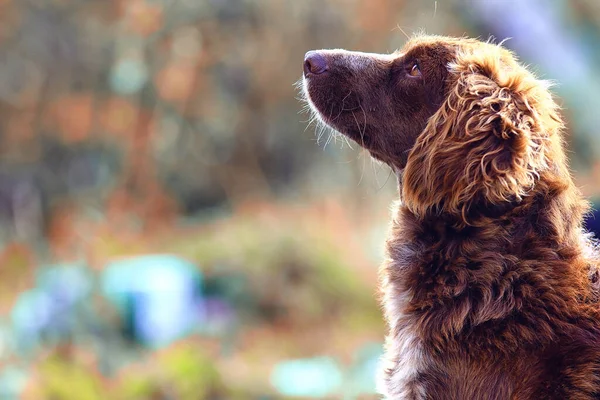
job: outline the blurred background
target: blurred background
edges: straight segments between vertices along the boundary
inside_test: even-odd
[[[373,52],[390,52],[402,46],[407,36],[422,29],[429,33],[503,38],[543,78],[554,80],[568,126],[567,139],[575,179],[590,200],[600,195],[600,2],[593,0],[122,0],[0,0],[0,399],[276,399],[299,398],[340,399],[375,398],[374,375],[385,330],[376,298],[376,270],[381,260],[390,204],[397,197],[395,176],[354,145],[343,143],[308,125],[293,85],[301,76],[304,52],[319,48],[343,48]],[[598,231],[599,219],[590,218],[589,227]]]

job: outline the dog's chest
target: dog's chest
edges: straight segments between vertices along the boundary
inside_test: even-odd
[[[430,369],[430,359],[424,350],[422,342],[409,326],[399,332],[400,333],[394,341],[389,353],[391,359],[388,360],[388,370],[387,383],[384,391],[388,399],[426,399],[425,385],[420,382],[420,376]]]
[[[510,383],[509,371],[503,368],[500,360],[475,360],[463,354],[443,355],[434,355],[408,325],[394,340],[394,344],[389,353],[387,375],[383,392],[388,400],[427,400],[431,399],[442,400],[468,399],[479,400],[508,399],[513,395],[514,385]]]

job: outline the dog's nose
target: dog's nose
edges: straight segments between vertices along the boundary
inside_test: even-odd
[[[328,68],[327,61],[323,55],[316,51],[310,51],[306,53],[304,61],[304,75],[306,76],[310,74],[314,74],[316,75],[324,73]]]

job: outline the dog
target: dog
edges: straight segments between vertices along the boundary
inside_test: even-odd
[[[386,55],[339,50],[311,51],[305,54],[302,84],[305,99],[320,121],[366,148],[373,157],[389,165],[398,177],[400,201],[395,205],[386,247],[388,254],[380,270],[381,299],[388,327],[379,383],[381,393],[388,399],[537,399],[600,399],[600,333],[598,253],[594,242],[581,226],[589,206],[574,184],[569,171],[563,143],[564,126],[548,82],[538,79],[519,62],[514,54],[500,44],[465,38],[420,35],[412,37],[402,50]]]

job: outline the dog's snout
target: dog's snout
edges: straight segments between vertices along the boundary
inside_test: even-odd
[[[327,60],[323,55],[316,51],[310,51],[306,53],[304,60],[304,75],[306,76],[310,74],[318,75],[323,73],[328,70]]]

